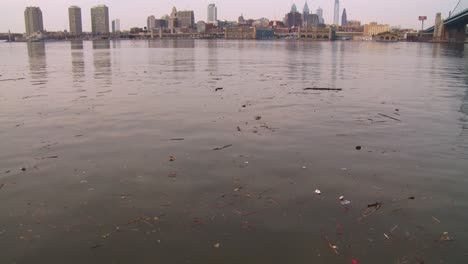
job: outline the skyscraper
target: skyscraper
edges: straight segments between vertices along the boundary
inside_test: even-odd
[[[339,11],[340,9],[339,4],[339,0],[335,0],[334,15],[334,19],[333,24],[335,25],[339,25]]]
[[[306,26],[307,27],[308,25],[307,20],[308,22],[308,15],[310,14],[310,10],[308,6],[307,0],[306,0],[303,10],[303,20],[304,26]]]
[[[319,22],[320,24],[324,24],[323,13],[323,9],[322,9],[319,7],[316,12],[319,18]]]
[[[38,7],[27,7],[24,12],[25,20],[26,35],[29,36],[34,33],[43,31],[43,21],[42,12],[40,8]]]
[[[208,4],[207,22],[210,23],[216,23],[217,21],[217,8],[215,4],[210,4],[209,6]]]
[[[347,15],[346,8],[344,8],[342,15],[342,19],[341,23],[342,21],[342,26],[347,26],[348,22],[347,19]]]
[[[114,19],[112,22],[112,33],[119,33],[120,31],[120,20],[118,19]]]
[[[178,25],[180,28],[194,28],[195,24],[194,11],[178,11],[177,13],[177,17]]]
[[[103,5],[99,5],[92,8],[91,9],[91,15],[92,33],[95,35],[104,34],[108,34],[109,32],[109,10],[107,6]]]
[[[152,15],[147,18],[147,28],[148,32],[151,32],[152,28],[154,30],[156,27],[156,19],[154,15]]]
[[[69,14],[69,19],[70,33],[73,35],[77,36],[82,34],[82,23],[81,12],[81,8],[76,6],[72,6],[68,8]]]
[[[302,14],[297,11],[297,8],[295,4],[293,4],[291,8],[291,12],[286,15],[286,22],[289,28],[297,27],[301,27],[303,23],[302,22]]]

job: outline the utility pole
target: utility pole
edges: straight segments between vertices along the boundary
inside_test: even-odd
[[[11,32],[9,29],[8,34],[8,38],[9,42],[12,42],[11,36]]]

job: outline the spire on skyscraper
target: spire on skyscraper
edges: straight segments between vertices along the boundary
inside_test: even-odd
[[[297,8],[295,4],[293,4],[291,8],[291,13],[296,13],[297,12]]]
[[[305,13],[309,14],[310,12],[310,10],[308,6],[307,0],[305,2],[305,4],[303,9],[303,13]]]

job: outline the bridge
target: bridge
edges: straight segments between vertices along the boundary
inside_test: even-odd
[[[439,12],[436,17],[435,25],[423,31],[423,33],[433,33],[434,41],[447,41],[451,43],[465,43],[467,34],[466,27],[468,23],[468,0],[459,0],[457,4],[454,9],[450,12],[449,17],[444,20],[443,21]]]

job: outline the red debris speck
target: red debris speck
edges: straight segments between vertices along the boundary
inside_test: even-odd
[[[353,259],[350,261],[354,264],[357,264],[359,262],[355,259]]]

